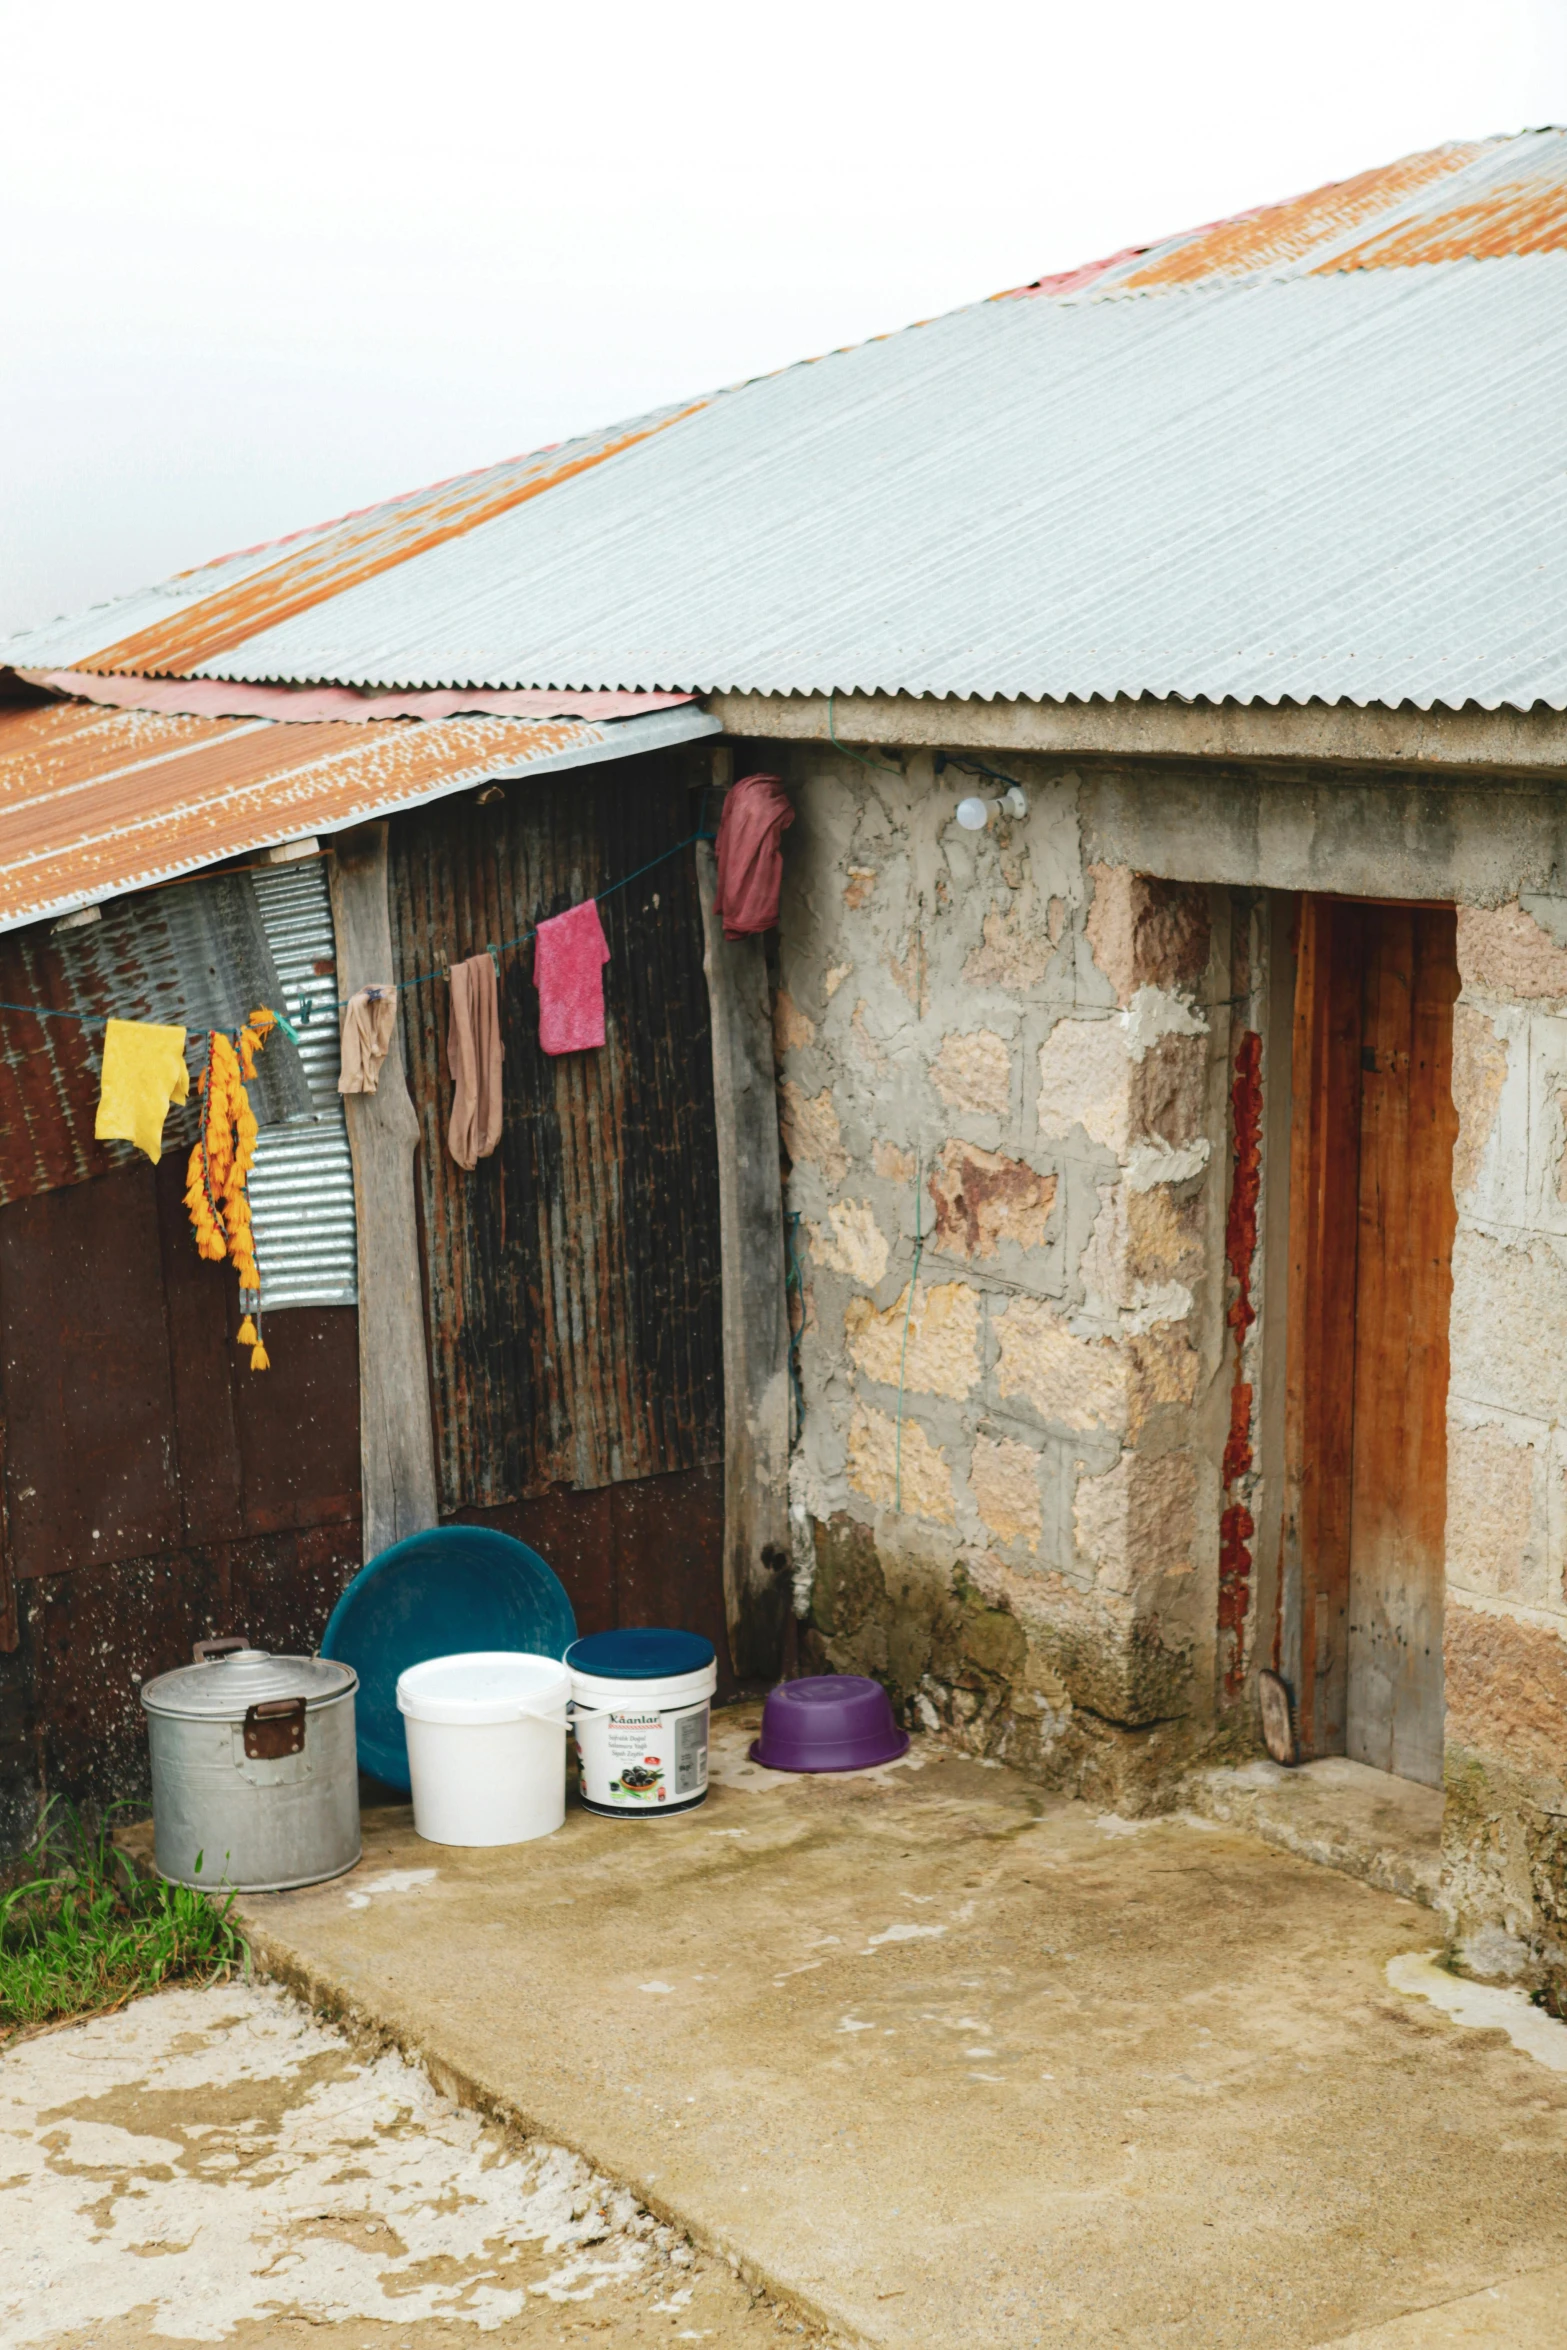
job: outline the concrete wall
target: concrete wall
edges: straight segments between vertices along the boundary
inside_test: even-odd
[[[1454,1093],[1461,1120],[1453,1174],[1459,1209],[1452,1306],[1445,1649],[1447,1732],[1446,1883],[1453,1924],[1462,1937],[1500,1928],[1567,1970],[1567,1192],[1567,898],[1532,894],[1494,909],[1460,907],[1457,931],[1462,993],[1455,1011]]]
[[[1221,1459],[1229,1422],[1222,1266],[1230,997],[1229,896],[1084,862],[1076,777],[1030,778],[1030,814],[973,836],[952,819],[968,777],[935,778],[926,752],[897,773],[803,751],[788,764],[800,816],[790,837],[777,1006],[782,1124],[803,1280],[799,1358],[806,1407],[793,1496],[814,1556],[808,1659],[884,1676],[913,1719],[949,1724],[975,1749],[1021,1761],[1051,1780],[1139,1801],[1210,1735],[1214,1701]]]

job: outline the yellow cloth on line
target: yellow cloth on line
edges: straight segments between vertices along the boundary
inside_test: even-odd
[[[190,1081],[185,1061],[186,1029],[182,1026],[165,1026],[111,1019],[107,1022],[95,1135],[98,1140],[118,1139],[133,1142],[156,1164],[162,1157],[162,1129],[169,1107],[187,1100]]]

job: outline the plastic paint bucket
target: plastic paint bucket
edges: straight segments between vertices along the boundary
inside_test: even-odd
[[[707,1796],[710,1703],[716,1687],[716,1654],[712,1644],[701,1636],[675,1631],[651,1629],[597,1634],[576,1641],[565,1653],[572,1684],[572,1711],[582,1770],[582,1798],[587,1809],[608,1816],[666,1816],[693,1808]]]
[[[430,1842],[456,1846],[492,1846],[518,1843],[550,1834],[564,1822],[566,1739],[571,1678],[564,1664],[543,1656],[501,1650],[434,1658],[403,1671],[396,1684],[396,1703],[406,1731],[416,1834]]]

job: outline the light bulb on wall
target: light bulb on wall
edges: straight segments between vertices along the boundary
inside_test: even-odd
[[[956,821],[964,829],[976,832],[988,826],[993,803],[979,796],[968,796],[958,802],[955,811]]]

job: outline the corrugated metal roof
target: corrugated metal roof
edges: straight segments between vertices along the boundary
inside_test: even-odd
[[[325,833],[495,779],[615,758],[718,731],[716,721],[687,705],[613,725],[503,718],[449,719],[366,727],[178,717],[59,704],[40,708],[0,710],[0,932],[283,841]]]
[[[254,684],[207,678],[153,678],[85,672],[20,670],[22,680],[55,695],[83,699],[109,707],[187,716],[260,717],[294,724],[328,720],[352,723],[483,715],[541,718],[575,717],[594,721],[617,721],[690,701],[689,694],[463,688],[377,694],[339,686],[310,687]]]
[[[1436,151],[1050,280],[947,317],[247,556],[17,642],[10,658],[34,666],[167,669],[261,681],[335,681],[365,688],[869,691],[1060,699],[1105,695],[1567,707],[1567,498],[1559,389],[1567,346],[1567,135],[1548,131]]]

